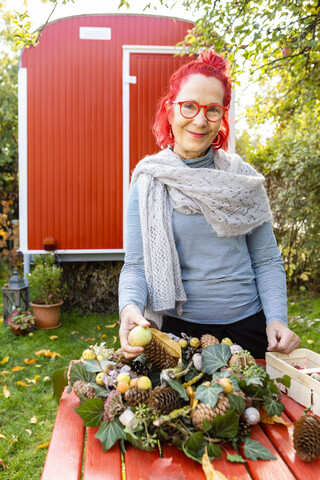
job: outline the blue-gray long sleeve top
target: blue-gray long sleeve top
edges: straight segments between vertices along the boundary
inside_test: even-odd
[[[287,325],[287,303],[286,280],[283,262],[273,232],[271,222],[265,223],[247,235],[226,238],[218,237],[202,214],[186,215],[174,210],[172,219],[175,242],[180,261],[182,279],[188,301],[183,304],[183,312],[180,318],[192,322],[204,324],[228,324],[241,320],[258,312],[263,308],[267,322],[278,320]],[[121,272],[119,283],[119,312],[128,304],[136,305],[143,314],[147,300],[148,290],[144,272],[143,249],[140,220],[138,182],[132,188],[128,204],[127,215],[126,247],[125,262]],[[192,168],[202,167],[214,168],[213,162],[206,157],[185,161]],[[179,317],[175,310],[169,310],[168,315]]]

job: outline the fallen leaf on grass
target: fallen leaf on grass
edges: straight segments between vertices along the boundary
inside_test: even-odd
[[[25,358],[24,361],[27,365],[30,365],[36,362],[38,360],[34,358],[29,360],[28,358]]]
[[[4,364],[7,363],[10,357],[8,356],[4,357],[0,362],[0,364]]]
[[[25,429],[25,430],[29,435],[30,437],[32,435],[32,431],[29,429]]]
[[[105,325],[105,328],[114,328],[117,324],[116,320],[112,325]]]
[[[75,331],[71,332],[71,335],[78,334],[79,334],[79,331]]]
[[[14,435],[13,435],[9,442],[11,444],[17,442],[18,442],[18,437],[17,437]]]
[[[6,466],[2,459],[0,459],[0,463],[3,467],[5,470]]]
[[[60,354],[56,352],[52,352],[49,350],[48,350],[42,349],[44,350],[40,350],[36,352],[35,351],[35,355],[39,356],[43,355],[47,357],[54,358],[59,357],[57,358],[61,358],[61,354]]]
[[[7,439],[7,437],[3,434],[0,433],[0,438],[5,439]]]
[[[13,372],[9,371],[3,370],[5,371],[1,371],[0,374],[1,375],[5,376],[7,374],[13,374],[11,373]]]
[[[115,336],[113,336],[113,343],[111,344],[115,344],[117,340],[117,337]]]
[[[35,375],[34,379],[30,379],[26,378],[27,382],[35,384],[39,383],[37,381],[39,377],[40,379],[40,376],[39,375]]]
[[[53,335],[49,337],[52,341],[53,340],[60,338],[56,335]]]
[[[8,389],[7,388],[6,384],[3,388],[3,393],[5,398],[9,398],[11,395]]]
[[[13,373],[15,371],[19,371],[25,369],[25,367],[21,366],[16,366],[12,368]]]
[[[3,323],[3,317],[0,317],[0,323]]]
[[[48,445],[51,443],[48,441],[46,442],[45,442],[42,444],[37,446],[37,449],[42,449],[48,447]]]
[[[101,337],[102,338],[107,338],[107,335],[106,334],[102,334]]]
[[[17,385],[25,387],[28,387],[27,383],[26,383],[23,381],[17,381]]]
[[[307,341],[308,344],[312,344],[315,342],[313,340],[309,339]]]
[[[34,416],[32,416],[31,420],[30,418],[30,423],[33,424],[37,424],[38,423],[38,419]]]
[[[94,336],[93,338],[86,338],[85,340],[86,342],[91,341],[95,341],[95,340]]]
[[[101,328],[98,324],[97,326],[97,330],[101,330]]]

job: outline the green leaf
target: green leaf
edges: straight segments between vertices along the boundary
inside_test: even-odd
[[[182,448],[185,454],[190,458],[201,463],[202,463],[202,456],[204,452],[204,436],[202,432],[197,432],[193,434],[183,443]]]
[[[231,356],[231,351],[229,346],[225,344],[217,344],[215,345],[210,345],[203,349],[202,356],[202,371],[210,375],[211,375],[222,367],[224,366],[228,366],[228,362]]]
[[[84,360],[84,365],[87,371],[90,372],[96,373],[101,371],[101,368],[99,364],[96,360]]]
[[[263,397],[265,401],[265,406],[267,413],[268,416],[273,417],[271,416],[276,415],[280,416],[284,409],[284,405],[280,402],[276,400],[271,396],[267,395]]]
[[[252,377],[246,378],[246,382],[247,386],[251,385],[255,385],[263,387],[263,383],[260,377],[258,376],[254,376]]]
[[[108,397],[109,393],[110,393],[105,387],[94,382],[89,382],[89,386],[93,387],[95,390],[98,396],[103,397]]]
[[[87,426],[95,427],[99,426],[102,420],[103,416],[104,406],[103,401],[99,398],[94,398],[92,399],[87,399],[85,403],[74,409],[80,416],[84,421],[84,425]]]
[[[241,415],[244,411],[246,407],[246,405],[244,400],[241,396],[230,394],[229,393],[228,396],[230,404],[230,408],[236,410],[234,411],[238,414],[236,415]]]
[[[52,376],[53,386],[53,399],[59,404],[64,389],[68,384],[67,372],[67,368],[63,367],[55,371]]]
[[[168,378],[166,378],[166,381],[169,385],[171,387],[179,393],[180,397],[186,401],[189,401],[189,398],[187,394],[186,390],[181,383],[172,379]]]
[[[104,452],[110,449],[117,441],[122,439],[126,440],[126,433],[124,432],[124,428],[117,417],[114,421],[108,423],[104,422],[101,424],[99,429],[95,436],[101,442]]]
[[[266,460],[276,459],[276,457],[271,453],[269,449],[260,444],[260,442],[247,438],[244,443],[244,453],[246,457],[250,459],[255,460],[259,459]]]
[[[224,387],[223,387],[216,382],[212,382],[209,386],[201,385],[197,387],[195,394],[195,398],[199,399],[202,403],[207,404],[209,404],[212,408],[216,405],[218,398],[219,393],[223,392],[224,391]]]
[[[126,428],[124,431],[126,435],[126,440],[136,448],[140,450],[144,450],[150,452],[154,450],[155,448],[156,447],[147,446],[144,444],[142,439],[138,437],[132,432],[131,432]]]
[[[92,372],[88,372],[84,365],[82,363],[78,362],[73,362],[70,371],[70,378],[69,382],[72,387],[74,383],[79,380],[83,380],[87,382],[94,382],[96,377],[96,375]]]
[[[222,450],[220,446],[216,444],[210,443],[208,443],[207,448],[208,455],[210,458],[211,459],[216,458],[220,459],[221,458]]]
[[[234,463],[246,463],[246,461],[241,455],[237,454],[233,454],[227,453],[227,455],[226,459],[231,462]]]
[[[211,423],[211,428],[209,431],[210,435],[214,437],[228,438],[232,438],[236,436],[238,432],[239,418],[235,411],[233,409],[228,411],[225,415],[217,415]]]
[[[286,388],[290,388],[291,382],[291,378],[287,375],[286,374],[281,377],[282,378],[278,378],[275,380],[278,384],[279,383],[283,384]]]

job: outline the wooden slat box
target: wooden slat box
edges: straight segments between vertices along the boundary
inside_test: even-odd
[[[291,398],[295,400],[304,406],[311,409],[315,414],[320,415],[320,382],[309,375],[312,373],[320,373],[320,355],[308,349],[301,348],[295,350],[289,354],[284,354],[277,352],[266,352],[266,370],[272,379],[281,377],[285,374],[291,378],[291,385],[289,389],[281,384],[278,385],[280,389],[286,393]]]

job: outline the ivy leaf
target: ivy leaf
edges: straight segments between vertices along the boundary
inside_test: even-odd
[[[55,371],[52,376],[53,386],[53,399],[59,404],[61,397],[65,387],[68,385],[67,371],[68,370],[64,367]]]
[[[230,438],[234,438],[238,432],[239,418],[235,411],[231,409],[224,415],[217,415],[211,423],[211,427],[209,431],[210,435],[214,437]]]
[[[258,376],[254,376],[252,377],[246,378],[246,382],[247,386],[252,385],[256,385],[262,387],[263,387],[263,383],[260,377]]]
[[[259,459],[266,460],[276,459],[276,457],[271,453],[269,449],[264,446],[260,444],[260,442],[247,438],[244,443],[244,453],[246,457],[250,459],[255,460]]]
[[[203,349],[202,356],[202,371],[207,374],[211,375],[224,366],[228,366],[228,362],[231,356],[231,351],[229,346],[225,344],[218,344],[214,345],[210,345]]]
[[[246,461],[241,455],[237,454],[233,454],[227,453],[227,455],[226,459],[231,462],[234,463],[246,463]]]
[[[202,403],[207,404],[209,404],[212,408],[216,405],[218,398],[219,393],[223,392],[224,391],[224,387],[223,387],[216,382],[211,382],[210,386],[200,385],[196,390],[195,394],[195,398],[199,399]]]
[[[85,403],[74,409],[80,416],[84,421],[84,425],[87,426],[95,427],[99,426],[102,420],[103,416],[104,406],[103,401],[99,398],[94,398],[92,399],[87,399]]]
[[[111,448],[117,441],[122,439],[125,440],[126,438],[126,434],[123,427],[120,422],[118,418],[115,418],[114,421],[108,423],[104,422],[101,425],[98,431],[95,436],[100,441],[102,445],[104,453]]]
[[[94,382],[96,375],[92,372],[88,372],[84,365],[82,363],[78,362],[73,362],[70,371],[70,378],[69,382],[72,387],[74,383],[79,380],[83,380],[87,382]]]
[[[282,384],[287,388],[290,388],[291,382],[291,378],[287,375],[286,374],[281,377],[276,379],[275,381]]]
[[[265,401],[265,406],[267,413],[268,416],[271,417],[275,415],[281,416],[281,414],[285,408],[283,404],[280,402],[276,400],[271,396],[270,395],[266,395],[263,397]]]
[[[94,382],[89,382],[89,385],[94,388],[98,396],[103,397],[108,397],[109,393],[110,393],[105,387]]]
[[[233,395],[232,393],[228,394],[228,396],[231,410],[232,409],[234,409],[237,414],[237,415],[241,415],[244,411],[246,407],[246,405],[244,400],[241,396]]]
[[[202,432],[197,432],[193,434],[183,443],[182,448],[185,454],[186,455],[190,458],[201,463],[202,463],[202,456],[204,452],[204,437]]]
[[[220,446],[216,444],[210,443],[207,446],[207,452],[210,459],[216,458],[220,459],[221,458],[222,450]]]
[[[87,371],[90,372],[96,373],[101,371],[101,368],[99,364],[96,360],[84,360],[84,365]]]
[[[179,393],[180,397],[186,401],[189,401],[189,398],[187,394],[186,390],[181,383],[172,379],[168,378],[166,378],[166,381],[169,385],[171,387]]]

